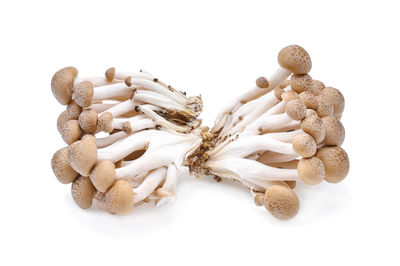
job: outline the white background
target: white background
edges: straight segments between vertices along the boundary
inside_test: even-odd
[[[399,29],[400,23],[398,1],[197,1],[68,1],[2,1],[0,5],[1,178],[0,265],[70,265],[74,264],[113,265],[236,265],[337,265],[362,264],[399,265],[398,249],[399,241],[399,137],[400,95],[399,80],[400,52]],[[181,178],[175,204],[159,208],[150,205],[138,208],[128,217],[118,217],[92,209],[85,211],[75,206],[70,195],[70,187],[59,183],[51,171],[50,160],[54,152],[64,145],[56,129],[56,118],[63,109],[51,95],[50,78],[60,68],[71,65],[76,66],[82,75],[102,75],[110,65],[124,71],[148,70],[161,79],[193,95],[201,93],[204,101],[204,124],[211,125],[221,106],[252,87],[255,79],[261,75],[268,76],[278,67],[276,56],[281,48],[294,42],[308,49],[313,61],[311,76],[341,90],[347,99],[343,120],[346,130],[345,148],[350,156],[351,170],[346,180],[336,185],[324,183],[314,187],[297,186],[296,191],[302,204],[296,219],[285,222],[274,219],[265,210],[254,205],[250,194],[242,186],[228,182],[216,183],[209,177],[196,178],[185,176]]]

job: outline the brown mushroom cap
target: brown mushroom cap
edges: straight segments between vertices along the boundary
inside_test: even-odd
[[[313,80],[312,83],[310,90],[315,96],[319,95],[325,87],[324,83],[318,80]]]
[[[318,103],[314,95],[309,91],[304,91],[299,94],[299,99],[305,104],[308,109],[316,109],[318,104]]]
[[[290,100],[299,99],[299,97],[297,93],[292,90],[290,90],[283,92],[281,95],[281,97],[284,101],[289,102]]]
[[[91,134],[86,134],[82,136],[81,140],[86,141],[84,140],[89,140],[95,142],[96,140],[95,136]]]
[[[263,206],[264,204],[264,193],[257,193],[254,197],[254,202],[256,205],[257,206]]]
[[[115,181],[115,174],[116,176],[115,166],[113,162],[109,160],[101,160],[103,161],[99,161],[97,165],[95,166],[90,175],[90,178],[93,184],[97,190],[101,192],[105,192],[112,186]]]
[[[302,130],[306,133],[310,134],[314,139],[317,144],[319,144],[323,142],[325,137],[325,128],[322,122],[322,120],[315,112],[315,115],[311,114],[307,116],[301,121],[300,126]]]
[[[116,181],[112,187],[107,191],[106,196],[106,200],[107,204],[110,208],[110,212],[117,214],[126,214],[130,212],[133,208],[134,203],[133,202],[134,194],[132,190],[132,186],[126,181],[121,179]]]
[[[112,82],[115,76],[115,73],[116,71],[114,67],[110,67],[112,68],[107,69],[105,73],[105,76],[108,82]]]
[[[71,189],[72,196],[77,205],[83,209],[87,209],[87,208],[91,207],[94,196],[96,191],[93,185],[88,177],[79,176],[72,184]]]
[[[333,109],[335,117],[336,116],[341,116],[341,115],[343,112],[345,104],[345,100],[344,97],[340,91],[334,88],[330,87],[327,87],[322,90],[322,95],[326,97],[333,105]]]
[[[291,88],[298,93],[305,92],[303,91],[307,91],[311,88],[312,82],[312,77],[307,74],[293,74],[291,77]]]
[[[64,147],[56,152],[53,156],[51,162],[52,169],[54,173],[57,178],[61,183],[66,184],[73,182],[78,175],[78,173],[73,169],[72,168],[69,163],[67,154],[68,152],[68,147]]]
[[[278,101],[282,101],[282,95],[285,91],[284,90],[280,88],[276,88],[274,91],[274,95]]]
[[[300,100],[298,99],[294,99],[287,102],[285,109],[285,111],[290,118],[294,120],[301,120],[305,117],[307,108],[306,107],[304,103]]]
[[[98,121],[97,128],[98,130],[103,131],[108,133],[112,132],[113,128],[112,125],[113,117],[111,113],[110,112],[106,112],[102,114],[98,117]]]
[[[282,185],[271,185],[266,191],[264,197],[264,205],[269,212],[275,217],[282,220],[287,220],[292,218],[298,213],[299,207],[299,201],[297,196],[289,187]]]
[[[71,101],[68,105],[67,108],[68,118],[72,120],[77,120],[79,116],[82,111],[82,107],[77,104],[76,103],[75,101]]]
[[[98,115],[96,111],[92,109],[89,109],[82,111],[78,119],[79,124],[82,130],[89,133],[95,133],[97,129],[98,117]]]
[[[323,147],[318,150],[316,156],[323,162],[325,169],[325,180],[330,183],[337,183],[343,180],[348,174],[350,165],[348,156],[346,152],[342,148],[338,147]]]
[[[326,135],[325,134],[324,144],[328,146],[341,146],[344,140],[345,136],[345,129],[340,121],[334,117],[330,116],[327,116],[322,118],[322,122],[325,129]]]
[[[317,147],[316,143],[313,137],[310,135],[306,133],[300,133],[293,137],[292,143],[294,151],[301,156],[305,158],[311,157],[316,154]]]
[[[68,120],[64,125],[61,130],[61,135],[64,141],[69,145],[78,140],[81,136],[81,130],[79,126],[78,120]]]
[[[89,138],[83,140],[77,141],[71,144],[68,148],[68,156],[69,162],[72,168],[76,171],[83,176],[89,176],[90,172],[95,165],[97,160],[97,148],[95,142]]]
[[[74,88],[73,89],[73,93],[72,97],[78,105],[85,108],[91,105],[92,103],[92,99],[94,92],[93,87],[94,87],[92,83],[88,81],[83,81],[77,84],[76,84]]]
[[[67,67],[62,69],[61,69],[54,74],[52,78],[51,85],[52,92],[55,97],[59,103],[63,104],[61,105],[66,105],[71,101],[72,97],[72,91],[74,83],[74,81],[78,73],[77,69],[73,67]]]
[[[259,77],[256,81],[256,86],[260,88],[268,88],[269,86],[269,80],[268,82],[267,78],[263,77]]]
[[[60,133],[61,133],[62,129],[63,128],[65,123],[69,120],[68,112],[69,111],[65,110],[58,116],[57,123],[57,128]]]
[[[331,116],[333,115],[333,106],[332,102],[322,95],[318,95],[317,97],[316,95],[317,102],[318,102],[316,110],[317,113],[320,117]]]
[[[297,45],[291,45],[284,48],[279,52],[278,57],[278,61],[281,67],[287,69],[295,74],[307,74],[311,70],[312,64],[311,59],[309,55],[305,49]]]
[[[306,117],[311,116],[313,115],[318,116],[317,112],[315,110],[311,109],[307,109],[306,113]]]
[[[313,157],[309,158],[302,158],[299,162],[297,170],[297,172],[299,176],[303,182],[309,185],[316,185],[320,183],[324,180],[325,176],[325,170],[324,165],[321,160],[316,157]]]
[[[279,84],[278,88],[280,89],[284,89],[290,85],[291,85],[291,81],[289,80],[285,80]]]

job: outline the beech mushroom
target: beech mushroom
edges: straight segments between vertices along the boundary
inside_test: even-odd
[[[86,209],[91,207],[94,196],[96,191],[93,185],[88,177],[78,176],[72,184],[71,189],[71,193],[74,200],[77,205],[83,209]]]
[[[282,220],[287,220],[293,218],[298,212],[300,203],[297,196],[288,186],[282,185],[272,185],[265,191],[264,200],[264,205],[267,210],[275,217]]]
[[[318,150],[316,157],[320,159],[324,165],[325,169],[325,180],[330,183],[337,183],[343,180],[347,175],[349,171],[349,167],[350,165],[348,156],[346,152],[342,148],[338,147],[323,147]]]
[[[71,191],[74,201],[82,208],[89,208],[94,200],[100,209],[116,214],[127,214],[137,205],[154,201],[156,206],[170,202],[175,198],[179,176],[186,167],[193,176],[213,175],[218,179],[224,178],[241,182],[253,195],[256,206],[264,206],[276,218],[286,220],[295,216],[299,209],[299,200],[293,190],[298,182],[308,185],[317,185],[324,180],[330,183],[337,183],[345,178],[349,170],[349,158],[341,146],[344,140],[345,130],[340,121],[344,107],[344,98],[340,91],[311,78],[309,74],[312,64],[308,54],[301,46],[291,45],[280,50],[278,57],[279,68],[269,78],[259,77],[251,89],[226,106],[219,114],[212,129],[202,125],[198,117],[202,110],[202,97],[191,97],[145,72],[117,72],[114,67],[107,70],[104,77],[81,78],[77,76],[77,70],[72,67],[59,70],[53,77],[52,90],[56,99],[67,107],[57,119],[57,127],[64,141],[71,146],[57,150],[51,161],[53,172],[61,183],[72,183]]]
[[[114,183],[114,185],[106,192],[105,197],[106,202],[111,213],[122,215],[129,213],[133,208],[134,204],[133,203],[133,198],[134,196],[131,185],[127,181],[123,180],[119,180]]]
[[[61,183],[66,184],[70,183],[74,181],[78,174],[70,165],[68,159],[68,147],[64,147],[56,152],[53,156],[51,161],[51,165],[54,173],[57,178]]]

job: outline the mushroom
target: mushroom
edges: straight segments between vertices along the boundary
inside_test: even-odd
[[[110,212],[120,215],[129,214],[127,213],[131,212],[134,206],[133,200],[134,196],[131,185],[127,181],[123,180],[117,180],[111,188],[106,192],[105,197],[106,202]]]
[[[58,150],[53,156],[51,162],[51,164],[53,172],[57,178],[61,183],[66,184],[73,182],[78,175],[78,173],[71,167],[69,163],[67,153],[68,155],[68,147],[64,147],[64,148]]]
[[[345,136],[345,130],[341,122],[334,117],[332,116],[326,116],[321,119],[326,132],[324,140],[324,144],[328,146],[341,146],[344,140]]]
[[[350,165],[348,156],[344,149],[335,146],[333,147],[323,147],[318,150],[316,156],[318,158],[321,160],[325,168],[325,180],[330,183],[337,183],[343,180],[348,174]]]
[[[55,73],[53,77],[51,82],[51,86],[52,92],[54,96],[60,104],[65,105],[69,104],[72,98],[72,90],[74,85],[74,81],[78,73],[77,69],[73,67],[68,67],[61,69]]]
[[[94,187],[89,178],[90,177],[78,176],[72,184],[71,188],[71,192],[73,199],[77,205],[83,209],[86,209],[91,207],[94,196],[96,191]]]
[[[275,217],[281,220],[287,220],[293,218],[298,212],[300,204],[297,195],[286,185],[272,185],[265,191],[264,198],[264,205],[267,210]]]

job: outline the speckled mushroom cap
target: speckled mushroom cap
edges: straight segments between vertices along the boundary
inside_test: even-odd
[[[350,165],[348,156],[346,152],[342,148],[338,147],[324,147],[319,149],[316,155],[323,163],[325,168],[325,180],[330,183],[337,183],[343,180],[348,174]]]
[[[287,69],[295,74],[307,74],[311,70],[312,64],[311,59],[309,55],[305,49],[297,45],[291,45],[284,48],[279,52],[278,57],[278,61],[281,67]]]
[[[297,170],[297,172],[299,176],[303,182],[309,185],[316,185],[320,183],[324,180],[325,176],[325,170],[324,166],[322,162],[319,158],[315,157],[310,157],[312,158],[302,158],[299,162]]]
[[[325,128],[322,122],[322,120],[316,113],[307,116],[301,121],[300,126],[302,130],[306,133],[310,134],[314,139],[317,144],[319,144],[323,142],[325,137]]]
[[[108,133],[112,132],[113,128],[112,125],[113,117],[111,113],[109,112],[105,112],[98,117],[98,121],[97,128],[99,131],[103,131]]]
[[[254,202],[256,205],[257,206],[264,206],[264,193],[259,193],[255,194],[254,198]]]
[[[109,160],[101,160],[103,161],[99,161],[92,171],[90,175],[90,178],[93,184],[97,190],[101,192],[105,192],[112,186],[115,181],[115,174],[116,176],[115,166],[113,162]]]
[[[322,118],[322,122],[325,129],[326,135],[325,134],[324,144],[328,146],[341,146],[344,140],[345,136],[345,129],[340,121],[334,117],[330,116],[327,116]]]
[[[344,97],[340,91],[334,88],[331,87],[327,87],[323,89],[321,94],[327,98],[333,105],[333,109],[334,115],[335,117],[339,117],[342,115],[344,108],[345,104],[345,100]]]
[[[320,117],[331,116],[333,115],[333,105],[331,101],[322,95],[318,95],[317,97],[316,95],[317,102],[318,102],[316,110],[317,113]]]
[[[63,128],[65,123],[69,120],[68,112],[69,111],[65,110],[58,116],[57,123],[57,128],[60,133],[61,133],[62,129]]]
[[[280,88],[276,88],[275,90],[274,88],[274,95],[278,101],[282,101],[282,95],[285,91],[284,90]]]
[[[53,156],[51,162],[52,169],[54,173],[57,178],[61,183],[66,184],[73,182],[78,175],[78,173],[73,169],[72,168],[69,163],[67,154],[68,152],[68,147],[64,147],[56,152]]]
[[[83,111],[82,111],[78,119],[79,124],[82,130],[89,133],[95,133],[97,129],[98,117],[98,115],[96,111],[92,109],[87,109]]]
[[[82,107],[75,103],[77,102],[74,101],[72,101],[68,104],[67,109],[68,118],[72,120],[77,120],[79,116],[82,111]]]
[[[311,156],[315,155],[317,148],[316,142],[312,136],[306,133],[300,133],[293,137],[292,144],[294,151],[299,155],[305,158],[311,157]]]
[[[318,103],[314,95],[309,91],[304,91],[299,94],[299,99],[305,104],[308,109],[316,109],[318,104]]]
[[[115,73],[116,71],[114,67],[110,67],[112,68],[107,69],[105,73],[106,80],[109,82],[112,82],[115,76]]]
[[[260,88],[268,88],[269,86],[269,80],[268,82],[267,78],[263,77],[259,77],[256,81],[256,86]]]
[[[112,187],[107,191],[106,196],[106,201],[109,208],[112,213],[119,214],[126,214],[132,211],[134,203],[133,202],[134,194],[132,190],[132,186],[126,181],[121,179],[116,181]]]
[[[290,118],[294,120],[301,120],[305,117],[307,108],[306,107],[304,103],[301,100],[297,99],[293,99],[288,102],[285,107],[285,111]]]
[[[52,92],[57,101],[63,105],[66,105],[71,101],[72,97],[72,90],[74,85],[74,81],[78,73],[77,69],[73,67],[67,67],[62,69],[61,69],[54,74],[52,78],[51,85]]]
[[[97,158],[97,148],[95,143],[96,142],[89,138],[74,142],[68,148],[68,159],[70,164],[73,169],[83,176],[89,176],[90,172],[96,164]]]
[[[272,185],[265,191],[264,200],[264,205],[269,212],[275,217],[282,220],[287,220],[292,218],[298,213],[299,207],[299,201],[297,196],[289,187],[282,185]]]
[[[285,101],[288,102],[295,99],[299,99],[299,95],[295,92],[293,90],[289,90],[287,91],[286,91],[281,94],[281,98]]]
[[[284,89],[290,85],[291,85],[291,81],[289,80],[285,80],[279,84],[278,88],[280,89]]]
[[[92,83],[88,81],[83,81],[77,84],[76,84],[74,88],[73,89],[73,93],[72,97],[78,105],[85,108],[91,105],[92,103],[92,99],[94,92],[93,87],[94,87]]]
[[[324,83],[318,80],[313,80],[312,83],[310,90],[315,96],[319,95],[325,87]]]
[[[77,205],[83,209],[86,209],[91,207],[94,196],[96,191],[93,185],[88,177],[78,176],[80,177],[76,178],[71,187],[71,193],[74,200]]]
[[[81,130],[79,126],[78,120],[68,120],[64,125],[61,130],[61,135],[64,141],[69,145],[78,140],[80,140],[79,139],[81,135]]]
[[[307,74],[293,74],[291,77],[291,88],[298,93],[299,93],[310,90],[312,83],[312,77]]]

